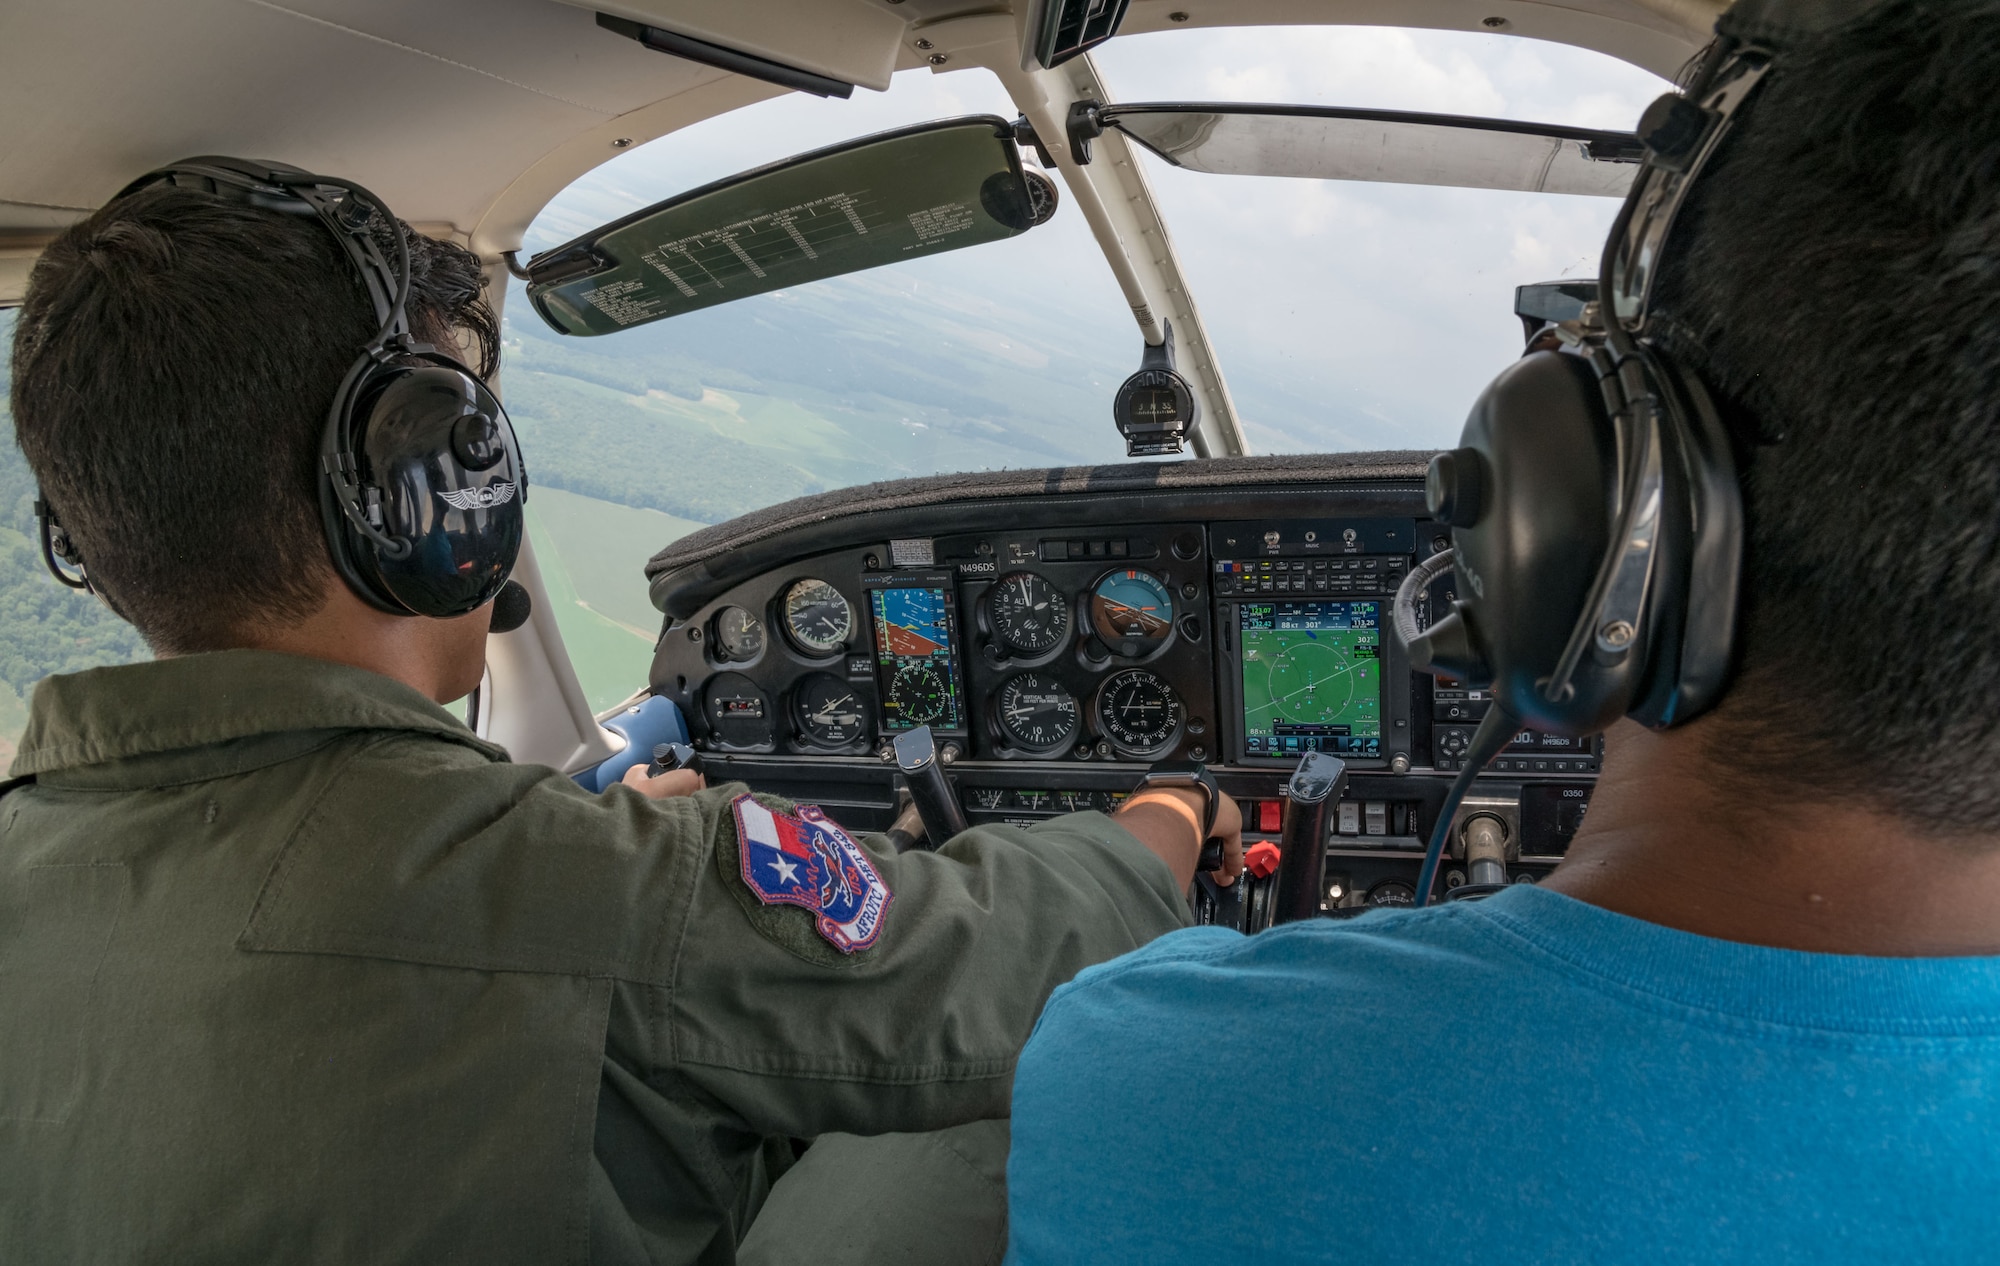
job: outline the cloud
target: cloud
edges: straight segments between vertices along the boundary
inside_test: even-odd
[[[1616,203],[1609,200],[1491,191],[1211,176],[1179,170],[1148,158],[1147,170],[1222,366],[1254,435],[1268,446],[1451,444],[1478,389],[1520,351],[1520,326],[1512,314],[1513,288],[1527,282],[1592,273]],[[1509,37],[1375,27],[1166,32],[1114,41],[1096,54],[1113,95],[1123,101],[1233,98],[1469,114],[1590,126],[1627,126],[1665,84],[1647,72],[1582,49]]]

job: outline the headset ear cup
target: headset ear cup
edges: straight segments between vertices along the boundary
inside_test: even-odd
[[[1479,522],[1453,531],[1459,612],[1475,659],[1491,670],[1494,701],[1525,724],[1552,734],[1591,734],[1625,712],[1636,670],[1584,659],[1562,699],[1547,698],[1543,688],[1557,666],[1591,588],[1593,574],[1610,547],[1612,497],[1618,480],[1615,432],[1595,370],[1587,358],[1568,353],[1542,350],[1525,356],[1498,376],[1474,405],[1461,438],[1462,451],[1476,450],[1483,477]]]
[[[375,397],[387,365],[366,356],[349,370],[330,410],[322,442],[322,468],[318,485],[325,539],[333,569],[350,590],[377,610],[400,615],[415,614],[382,584],[376,546],[356,528],[341,503],[342,494],[335,481],[350,476],[358,483],[365,476],[356,457],[362,447],[355,421],[358,403]]]
[[[1666,428],[1673,438],[1686,529],[1677,542],[1682,559],[1675,568],[1680,592],[1653,604],[1658,615],[1653,623],[1669,625],[1671,646],[1662,644],[1655,657],[1654,680],[1643,709],[1634,709],[1634,719],[1662,728],[1687,722],[1715,705],[1726,688],[1733,668],[1745,529],[1741,486],[1733,446],[1713,399],[1697,373],[1684,368],[1660,349],[1641,345],[1664,407]]]
[[[1651,580],[1639,618],[1640,638],[1633,650],[1641,657],[1636,686],[1626,715],[1646,725],[1660,727],[1673,709],[1686,635],[1685,609],[1689,589],[1694,510],[1690,488],[1689,455],[1670,386],[1661,380],[1657,365],[1648,357],[1645,370],[1652,396],[1658,403],[1662,464],[1661,509],[1653,546],[1655,556]]]
[[[484,385],[457,363],[442,357],[401,358],[397,371],[384,375],[378,391],[358,401],[363,411],[358,456],[380,490],[383,531],[403,548],[392,552],[375,546],[371,561],[380,586],[408,611],[440,618],[466,614],[491,600],[508,578],[525,534],[524,506],[525,480],[517,443],[503,409]],[[498,448],[497,458],[468,467],[458,450],[470,417]]]

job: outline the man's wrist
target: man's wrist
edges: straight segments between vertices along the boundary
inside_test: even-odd
[[[1188,791],[1199,798],[1201,816],[1197,825],[1198,845],[1211,835],[1218,816],[1222,794],[1212,774],[1203,762],[1173,759],[1156,762],[1147,770],[1135,792],[1142,793],[1158,789],[1179,789]]]
[[[1197,851],[1204,841],[1204,815],[1206,808],[1206,797],[1198,790],[1192,788],[1160,786],[1143,788],[1126,799],[1118,812],[1122,813],[1154,803],[1174,812],[1185,820]]]

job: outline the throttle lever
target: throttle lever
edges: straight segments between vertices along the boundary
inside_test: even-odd
[[[661,743],[654,747],[651,761],[646,770],[648,777],[657,777],[672,770],[687,769],[699,774],[703,774],[702,759],[691,745],[684,743]]]
[[[1334,805],[1343,797],[1347,782],[1346,762],[1322,752],[1306,752],[1286,786],[1287,807],[1282,830],[1274,923],[1284,923],[1317,917],[1320,913],[1320,886],[1328,821]]]
[[[945,776],[938,758],[937,745],[929,725],[924,725],[895,736],[893,746],[897,764],[903,774],[914,805],[923,823],[926,839],[925,847],[933,850],[970,827],[955,790]]]

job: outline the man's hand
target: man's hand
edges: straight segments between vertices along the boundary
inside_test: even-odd
[[[1127,800],[1114,819],[1168,864],[1181,888],[1191,885],[1203,841],[1200,837],[1206,801],[1202,793],[1190,787],[1147,787]],[[1214,873],[1217,884],[1226,885],[1233,883],[1243,870],[1242,819],[1234,798],[1224,794],[1219,802],[1212,836],[1223,843],[1223,865]]]
[[[684,769],[667,771],[656,777],[647,777],[645,764],[636,764],[627,771],[621,781],[649,798],[657,800],[689,795],[706,787],[705,777],[698,772]]]

